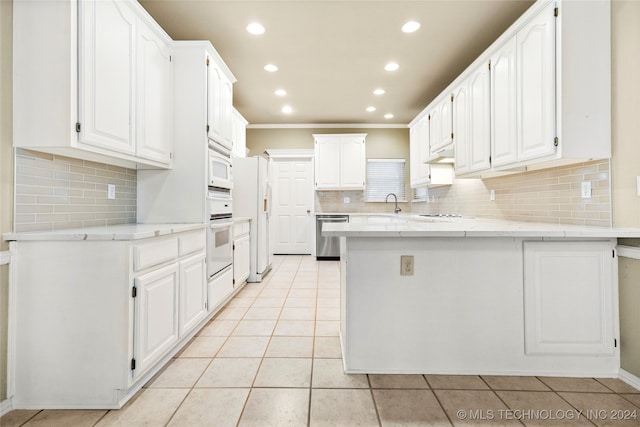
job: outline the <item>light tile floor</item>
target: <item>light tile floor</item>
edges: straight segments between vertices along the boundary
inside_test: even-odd
[[[316,262],[313,257],[293,256],[276,256],[272,270],[263,283],[246,285],[237,295],[193,340],[188,346],[151,381],[122,410],[15,410],[0,418],[0,426],[225,426],[391,426],[516,425],[640,426],[640,392],[617,379],[480,376],[412,375],[347,375],[343,373],[339,338],[339,271],[337,261]]]

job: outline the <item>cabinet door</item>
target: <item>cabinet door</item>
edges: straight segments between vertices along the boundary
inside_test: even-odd
[[[170,163],[172,147],[172,80],[171,49],[154,32],[141,21],[138,22],[138,35],[137,54],[138,60],[137,111],[137,131],[136,144],[138,157],[149,159],[168,164]]]
[[[232,117],[233,130],[232,135],[233,154],[237,157],[246,157],[246,127],[245,122],[241,116],[237,113],[233,112]]]
[[[429,121],[426,116],[414,124],[410,131],[410,163],[411,187],[418,187],[422,185],[428,184],[429,180],[430,166],[424,162],[430,157],[429,142]]]
[[[135,305],[134,354],[136,365],[135,376],[139,376],[143,373],[158,360],[166,354],[178,340],[179,335],[178,328],[178,263],[171,265],[141,276],[135,279],[136,292]]]
[[[517,98],[518,160],[524,160],[536,158],[555,153],[554,139],[555,135],[555,27],[554,4],[552,3],[533,19],[521,30],[516,34],[517,46]]]
[[[206,263],[205,265],[206,256],[205,252],[184,260],[179,263],[180,308],[179,313],[179,333],[181,337],[191,330],[203,319],[207,312],[206,307],[207,299]]]
[[[453,121],[455,149],[455,169],[456,175],[467,173],[470,169],[470,153],[471,149],[470,126],[469,105],[470,101],[469,96],[469,81],[464,81],[460,86],[453,91]]]
[[[233,87],[231,82],[224,77],[221,86],[220,109],[221,115],[221,129],[222,137],[230,149],[233,147],[233,139],[232,135],[233,131],[233,119],[232,115],[233,111]]]
[[[364,144],[364,140],[360,137],[342,137],[340,143],[340,176],[341,182],[340,187],[344,189],[364,189],[366,180],[366,164]]]
[[[430,126],[432,126],[430,137],[430,147],[431,153],[435,153],[441,148],[452,142],[452,126],[453,122],[452,101],[451,96],[446,96],[436,107],[431,113]]]
[[[234,287],[240,286],[248,277],[250,273],[250,237],[247,235],[234,242],[234,263],[233,265]]]
[[[208,282],[207,289],[208,309],[210,312],[220,306],[220,305],[233,291],[233,270],[230,266],[229,268],[216,275],[212,280]]]
[[[410,127],[410,132],[409,136],[410,140],[410,184],[412,188],[418,187],[423,183],[420,176],[420,171],[419,169],[421,157],[420,156],[420,134],[419,122]]]
[[[240,285],[249,277],[250,273],[250,236],[247,236],[241,240],[241,246],[240,250],[242,262],[241,279],[240,283],[236,282],[236,286]]]
[[[324,189],[336,189],[340,187],[340,141],[333,138],[331,139],[320,139],[315,141],[315,188],[319,190]]]
[[[612,354],[614,350],[614,322],[613,269],[615,260],[612,256],[612,244],[608,242],[524,242],[524,286],[526,354],[531,355],[563,354],[568,355],[599,355]]]
[[[221,142],[221,122],[222,118],[221,103],[223,76],[222,72],[216,65],[212,58],[207,55],[207,136],[211,139]]]
[[[79,3],[79,119],[81,126],[79,138],[81,142],[109,150],[127,154],[135,155],[134,127],[135,119],[134,103],[135,85],[135,30],[137,18],[127,2],[112,0],[87,0]]]
[[[516,46],[516,39],[512,38],[490,58],[491,68],[491,156],[491,162],[494,167],[515,162],[517,158],[517,126],[516,109],[517,99]]]
[[[489,169],[490,165],[490,146],[491,142],[490,123],[490,73],[488,64],[483,64],[469,77],[469,114],[468,118],[469,122],[468,131],[469,144],[468,153],[468,172],[475,172]]]

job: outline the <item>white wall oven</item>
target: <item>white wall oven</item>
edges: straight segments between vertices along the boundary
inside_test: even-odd
[[[210,216],[207,240],[207,267],[209,279],[231,265],[233,258],[232,227],[233,223],[232,216],[232,205],[231,190],[218,187],[209,187],[208,196],[209,210]]]
[[[207,242],[208,246],[207,251],[207,268],[209,280],[232,264],[233,258],[232,235],[232,229],[233,221],[230,215],[226,217],[211,218],[209,225]]]

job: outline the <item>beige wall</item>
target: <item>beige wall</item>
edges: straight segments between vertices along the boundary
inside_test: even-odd
[[[377,129],[352,129],[292,128],[290,129],[247,129],[247,146],[250,150],[249,156],[262,155],[266,149],[314,149],[312,134],[363,133],[367,133],[366,142],[366,158],[409,158],[409,128]]]
[[[11,231],[12,223],[13,154],[12,143],[12,15],[12,0],[0,0],[0,234]],[[8,267],[0,267],[0,402],[6,398],[7,327],[8,311]],[[8,250],[8,244],[0,239],[0,251]]]
[[[636,192],[636,177],[640,175],[640,2],[636,0],[626,1],[615,0],[612,5],[612,150],[612,192],[614,225],[623,226],[640,227],[640,199]]]
[[[612,5],[612,180],[613,225],[618,226],[640,227],[640,199],[636,192],[636,177],[640,175],[640,2],[636,0],[628,1],[615,0]],[[640,312],[637,308],[640,304],[640,260],[620,258],[619,273],[621,367],[640,378]],[[620,242],[629,245],[640,246],[640,240],[628,240]]]

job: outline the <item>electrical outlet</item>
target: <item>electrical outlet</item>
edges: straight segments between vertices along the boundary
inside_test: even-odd
[[[344,197],[343,202],[345,204],[350,204],[350,198],[348,197]]]
[[[403,276],[412,276],[414,273],[414,257],[412,256],[408,256],[404,255],[406,256],[401,256],[401,270],[400,274]]]
[[[116,192],[115,185],[113,184],[108,184],[107,187],[107,198],[110,199],[115,199],[116,197]]]
[[[592,196],[592,185],[591,181],[583,181],[581,184],[581,197],[584,199],[590,199]]]
[[[490,201],[495,201],[495,191],[494,189],[490,189],[489,191]]]

